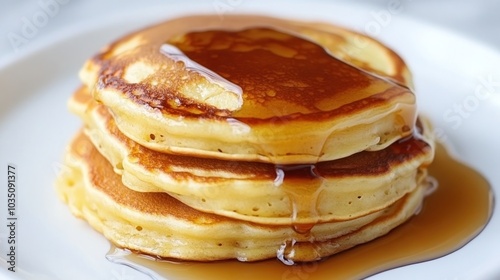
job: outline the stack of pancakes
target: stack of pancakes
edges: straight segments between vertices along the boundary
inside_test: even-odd
[[[160,257],[204,261],[231,259],[251,261],[277,257],[286,263],[317,260],[384,235],[414,215],[422,203],[427,187],[427,166],[432,160],[434,151],[428,124],[417,118],[409,71],[397,55],[375,40],[339,27],[254,16],[207,16],[178,18],[131,34],[106,47],[86,62],[80,74],[83,86],[76,91],[69,102],[69,109],[83,120],[84,127],[69,144],[65,159],[67,166],[57,180],[57,191],[75,215],[83,218],[118,246]]]

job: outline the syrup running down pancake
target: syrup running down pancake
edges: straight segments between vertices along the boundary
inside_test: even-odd
[[[132,33],[107,46],[86,62],[79,75],[83,84],[69,100],[68,109],[81,118],[84,126],[69,145],[65,160],[67,166],[57,180],[58,193],[75,215],[82,218],[117,246],[159,257],[201,261],[236,259],[243,261],[257,261],[276,257],[286,264],[315,261],[380,237],[407,221],[419,210],[428,191],[429,183],[427,168],[434,158],[434,140],[426,118],[418,118],[410,74],[404,62],[391,50],[375,40],[349,30],[325,24],[299,22],[265,17],[226,15],[223,21],[213,14],[175,19]]]
[[[58,193],[75,215],[85,219],[97,230],[118,246],[160,257],[206,261],[228,259],[237,259],[243,261],[254,261],[277,257],[284,258],[290,262],[313,261],[334,254],[383,235],[411,217],[420,206],[428,183],[420,184],[417,188],[383,210],[353,220],[318,224],[306,234],[297,233],[291,226],[268,226],[224,217],[195,210],[164,193],[150,193],[136,192],[124,186],[112,166],[83,134],[77,134],[67,150],[65,163],[68,168],[64,169],[57,181]]]
[[[96,99],[110,109],[120,130],[128,137],[142,145],[157,151],[223,159],[270,162],[277,164],[305,164],[337,159],[365,150],[381,150],[394,142],[411,134],[416,117],[415,96],[409,88],[410,81],[408,71],[399,57],[387,48],[360,34],[344,30],[274,19],[264,17],[249,23],[244,16],[226,16],[222,22],[217,17],[209,16],[199,18],[186,28],[189,17],[173,20],[132,34],[110,45],[87,62],[79,76]],[[354,57],[346,61],[339,59],[347,56],[346,51],[357,47],[354,40],[362,36],[368,47],[359,48]]]
[[[433,149],[427,142],[431,143],[429,127],[421,128],[423,136],[427,141],[413,137],[395,143],[383,150],[372,152],[361,152],[346,158],[319,163],[314,166],[301,165],[280,167],[270,164],[255,162],[239,162],[159,153],[143,147],[126,137],[118,130],[112,117],[104,106],[93,101],[85,88],[80,88],[69,102],[72,111],[81,117],[86,125],[85,132],[99,150],[115,167],[115,171],[123,176],[123,184],[134,190],[144,192],[166,192],[186,204],[198,210],[263,224],[308,224],[336,220],[348,220],[381,210],[415,189],[427,177],[426,166],[432,161]],[[311,172],[312,167],[318,176]]]

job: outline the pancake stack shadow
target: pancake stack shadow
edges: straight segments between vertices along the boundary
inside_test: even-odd
[[[83,120],[83,127],[69,144],[65,157],[67,168],[62,171],[56,182],[58,193],[75,215],[82,218],[117,246],[162,258],[202,261],[233,259],[252,261],[277,258],[287,264],[318,260],[382,236],[412,217],[421,205],[428,187],[427,168],[435,154],[428,121],[418,119],[409,71],[396,54],[375,40],[342,28],[320,23],[309,23],[255,16],[226,16],[222,22],[217,16],[194,16],[176,19],[130,34],[107,46],[86,62],[80,73],[82,85],[69,100],[69,110]]]

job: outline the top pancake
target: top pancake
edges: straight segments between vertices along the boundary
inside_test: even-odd
[[[380,150],[401,138],[411,134],[415,120],[415,97],[408,87],[410,83],[408,71],[399,57],[387,48],[372,39],[344,29],[323,24],[302,23],[263,17],[226,15],[222,21],[216,16],[200,16],[177,19],[131,34],[110,45],[87,62],[81,72],[82,81],[93,93],[94,97],[110,109],[120,130],[128,137],[142,145],[157,151],[226,159],[270,162],[280,164],[311,163],[342,158],[363,150]]]

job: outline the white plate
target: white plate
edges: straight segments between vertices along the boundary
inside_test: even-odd
[[[385,42],[403,56],[413,71],[421,110],[430,116],[440,133],[457,156],[483,173],[491,183],[496,194],[500,189],[500,152],[497,146],[500,140],[500,53],[442,29],[396,15],[393,11],[346,4],[273,2],[259,3],[252,1],[216,0],[201,4],[165,4],[164,9],[158,8],[133,11],[134,16],[124,15],[105,18],[78,26],[70,26],[56,38],[40,43],[39,47],[0,67],[1,102],[0,107],[0,206],[1,267],[0,278],[26,279],[149,279],[127,267],[109,263],[104,257],[110,244],[83,221],[74,218],[55,193],[53,183],[65,145],[80,125],[79,120],[67,112],[65,105],[67,99],[78,84],[77,73],[84,60],[106,43],[133,29],[174,16],[199,12],[215,13],[215,3],[224,9],[218,12],[259,13],[333,22],[367,33]],[[372,279],[490,279],[500,278],[500,243],[497,236],[500,231],[500,210],[496,206],[492,219],[480,235],[458,251],[441,258],[388,271],[375,275]],[[17,168],[17,273],[6,271],[7,237],[6,225],[7,164],[15,164]]]

